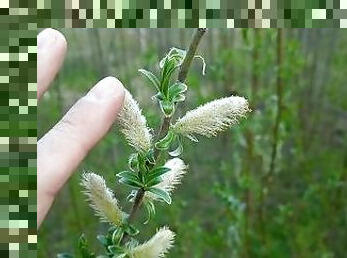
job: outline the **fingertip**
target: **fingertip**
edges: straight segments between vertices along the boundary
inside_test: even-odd
[[[108,76],[98,82],[91,90],[88,94],[91,94],[95,97],[100,100],[107,100],[112,99],[116,101],[118,103],[122,104],[124,100],[125,90],[123,85],[121,81],[120,81],[116,78],[112,76]]]
[[[54,29],[49,28],[42,31],[37,37],[37,81],[38,87],[37,94],[38,100],[48,88],[51,82],[53,81],[61,66],[65,57],[67,49],[67,42],[64,35],[60,32]]]
[[[60,32],[56,30],[52,29],[52,30],[56,32],[54,32],[56,36],[56,42],[57,46],[61,48],[63,51],[65,53],[67,49],[67,41],[64,35]]]
[[[60,50],[66,51],[67,47],[67,41],[65,37],[62,33],[57,30],[51,28],[47,28],[40,32],[37,38],[37,44],[38,50],[42,50],[49,49],[53,46],[56,48],[60,48]]]

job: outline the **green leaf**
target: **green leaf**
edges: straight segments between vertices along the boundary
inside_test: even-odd
[[[112,243],[116,245],[118,245],[120,242],[123,236],[124,232],[123,228],[119,227],[117,228],[116,228],[112,234]]]
[[[179,94],[173,98],[172,101],[175,103],[179,102],[183,102],[185,99],[186,98],[184,94]]]
[[[125,178],[129,180],[135,181],[139,181],[139,179],[136,173],[134,172],[128,171],[124,171],[119,173],[115,176],[122,178]]]
[[[108,241],[106,237],[103,235],[97,235],[97,238],[100,243],[104,246],[107,246],[108,245]]]
[[[87,242],[84,235],[85,234],[81,234],[79,239],[78,242],[78,246],[81,247],[88,245],[87,244]]]
[[[168,97],[169,82],[170,82],[172,74],[173,74],[175,70],[179,67],[176,59],[171,57],[165,60],[164,66],[162,72],[162,76],[160,86],[160,92],[166,97]]]
[[[154,179],[150,180],[145,184],[147,188],[153,186],[154,186],[162,182],[163,181],[161,177],[155,177],[157,178],[152,178]]]
[[[148,191],[149,191],[155,195],[155,196],[164,201],[168,204],[171,204],[171,198],[169,193],[161,189],[153,187],[149,188]]]
[[[119,183],[120,183],[134,187],[139,188],[143,187],[143,184],[135,180],[133,180],[122,177],[122,178],[119,179]]]
[[[167,150],[170,146],[171,142],[175,139],[176,135],[171,131],[169,131],[166,136],[158,141],[155,145],[155,147],[159,150]]]
[[[146,224],[150,221],[150,220],[155,214],[155,207],[152,201],[145,201],[144,204],[145,207],[147,212],[147,218],[145,222],[143,223]]]
[[[137,235],[139,232],[139,230],[134,226],[130,224],[124,226],[124,230],[128,235],[133,236]]]
[[[187,91],[187,85],[183,83],[179,82],[175,82],[177,83],[172,84],[169,89],[169,99],[171,100],[175,99],[179,95]]]
[[[58,255],[57,253],[57,258],[73,258],[73,255],[72,255],[68,253],[59,253]]]
[[[169,51],[167,55],[163,58],[161,60],[159,64],[159,67],[162,69],[164,66],[166,59],[170,59],[174,58],[177,62],[179,66],[182,62],[186,54],[186,50],[183,50],[178,48],[172,47]]]
[[[122,247],[115,245],[110,245],[112,246],[108,246],[108,248],[109,252],[113,254],[114,256],[112,257],[115,257],[119,258],[124,257],[126,256],[126,252]]]
[[[178,66],[175,65],[174,61],[171,62],[166,71],[166,73],[163,78],[161,87],[162,89],[163,94],[167,97],[168,96],[169,84],[172,75],[178,67]]]
[[[130,155],[128,161],[128,167],[133,171],[137,171],[138,169],[139,163],[138,158],[138,154],[136,153],[134,153]]]
[[[138,71],[148,78],[149,80],[156,89],[158,92],[160,89],[160,82],[158,78],[151,72],[144,69],[139,69]]]
[[[178,146],[175,150],[168,152],[168,153],[170,156],[175,157],[176,157],[182,154],[183,150],[183,146],[180,142]]]
[[[175,106],[174,103],[168,100],[164,100],[159,102],[160,106],[160,107],[162,111],[166,117],[171,117],[173,114],[175,110]]]
[[[154,150],[152,149],[150,150],[149,150],[146,156],[146,160],[151,164],[155,164]]]
[[[83,258],[91,258],[95,257],[95,254],[90,252],[88,249],[88,246],[87,241],[84,236],[84,234],[82,234],[79,239],[78,243],[78,247],[81,255],[82,257]]]
[[[127,201],[132,202],[135,200],[135,195],[136,197],[137,190],[132,190],[128,196],[126,197]]]
[[[158,92],[154,97],[159,101],[161,101],[165,99],[165,96],[160,92]]]
[[[170,171],[170,168],[164,167],[165,166],[161,166],[159,167],[158,167],[150,171],[146,176],[146,184],[150,182],[152,180]]]
[[[177,157],[177,156],[181,155],[181,154],[183,151],[182,136],[178,135],[177,135],[172,144],[174,149],[169,151],[168,154],[173,157]]]

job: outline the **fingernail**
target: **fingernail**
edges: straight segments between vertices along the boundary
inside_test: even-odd
[[[52,45],[56,40],[57,34],[55,30],[51,29],[46,29],[39,33],[39,34],[37,37],[37,48],[40,50],[44,49]]]
[[[119,80],[114,77],[106,77],[100,81],[92,88],[88,94],[92,94],[91,95],[99,100],[107,99],[112,98],[123,95],[124,93],[124,88],[122,84]]]

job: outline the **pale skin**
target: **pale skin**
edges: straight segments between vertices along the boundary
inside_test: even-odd
[[[73,106],[54,127],[45,134],[37,143],[37,226],[39,227],[46,216],[58,192],[67,181],[87,154],[103,137],[108,132],[115,120],[123,104],[124,96],[124,88],[121,82],[113,77],[106,77],[98,82],[88,93],[76,102]],[[65,37],[58,31],[51,29],[46,29],[38,35],[37,42],[38,46],[37,53],[37,96],[38,101],[48,89],[62,65],[67,49],[67,43]],[[88,84],[85,88],[89,88]]]

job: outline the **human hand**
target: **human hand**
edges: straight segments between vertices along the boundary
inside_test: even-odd
[[[56,195],[93,146],[106,134],[114,122],[122,106],[124,98],[124,89],[122,83],[114,77],[106,77],[100,81],[83,97],[74,104],[74,105],[56,125],[39,140],[37,146],[37,226],[39,227],[51,206]],[[37,56],[37,95],[38,100],[48,88],[61,66],[63,62],[67,47],[66,41],[63,35],[58,31],[51,29],[46,29],[39,34],[37,40],[38,51]]]

